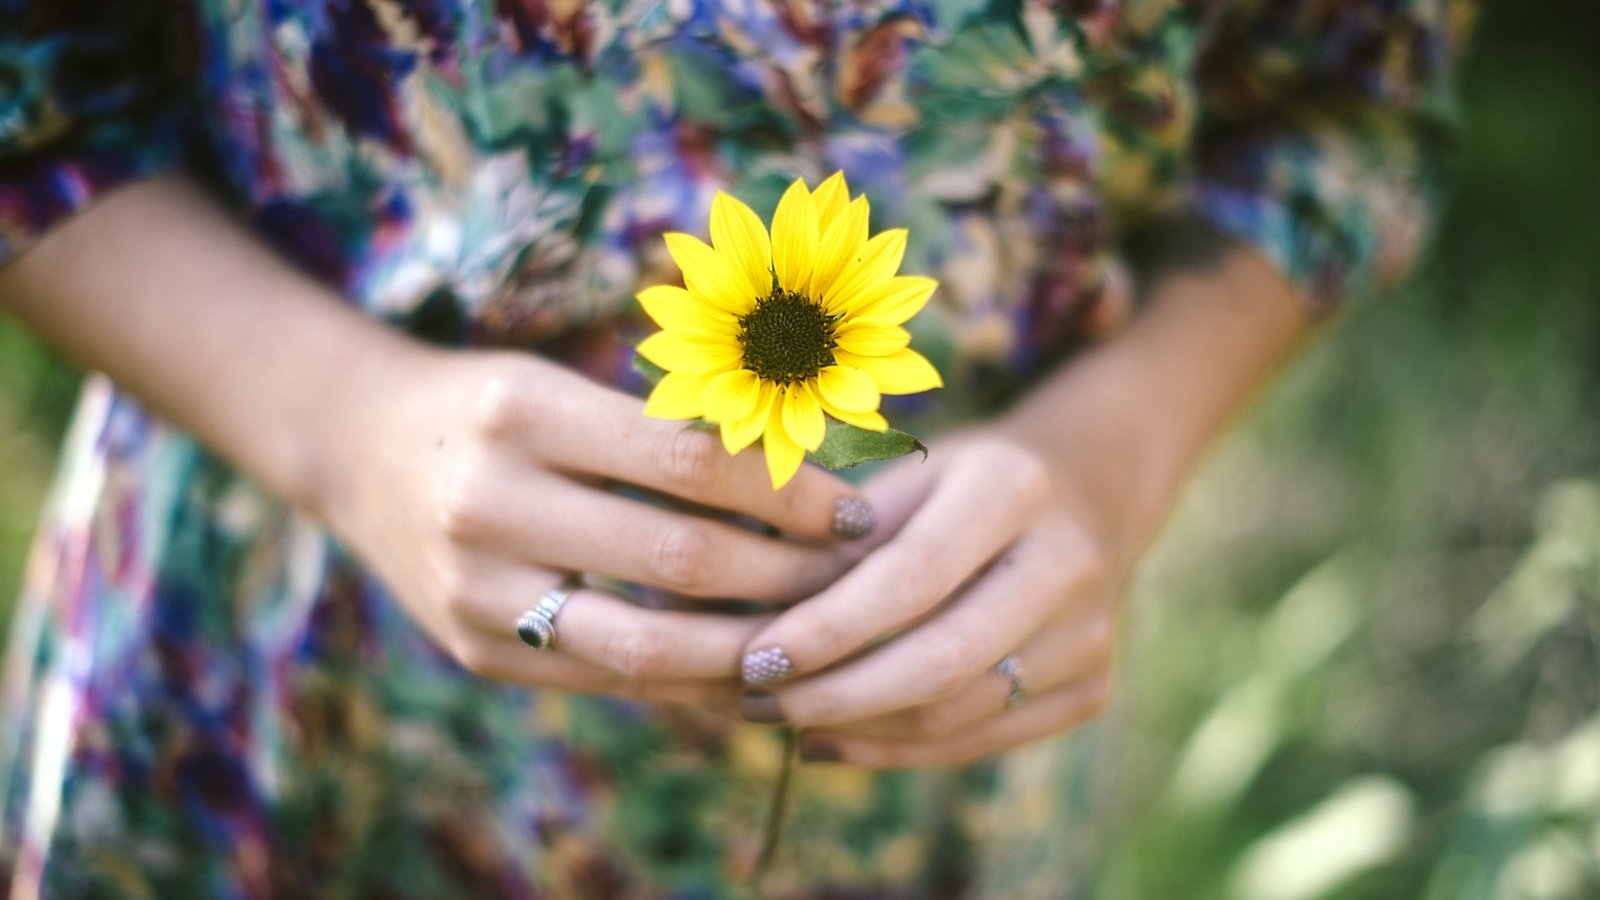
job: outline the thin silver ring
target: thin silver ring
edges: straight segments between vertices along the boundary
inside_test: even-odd
[[[995,666],[993,671],[1009,679],[1011,685],[1011,689],[1006,702],[1006,709],[1012,709],[1018,707],[1029,698],[1030,693],[1026,684],[1024,668],[1019,658],[1014,655],[1008,655]]]
[[[524,643],[536,650],[553,650],[556,645],[555,617],[570,597],[585,585],[581,574],[574,573],[568,575],[555,587],[543,594],[535,606],[521,614],[516,623],[517,634]]]

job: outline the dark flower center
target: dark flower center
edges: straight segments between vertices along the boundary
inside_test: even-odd
[[[759,300],[754,310],[739,319],[744,366],[765,381],[786,385],[814,378],[821,369],[834,364],[834,320],[828,316],[821,306],[802,294],[779,289]]]

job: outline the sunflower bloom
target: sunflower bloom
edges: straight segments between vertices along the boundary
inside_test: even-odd
[[[896,275],[905,251],[906,231],[899,228],[868,237],[869,206],[865,195],[851,199],[842,173],[836,173],[811,192],[802,181],[793,182],[779,202],[769,232],[757,215],[740,200],[719,191],[712,205],[709,245],[688,234],[666,233],[667,250],[682,271],[685,286],[652,286],[637,296],[647,314],[663,329],[641,342],[638,353],[667,372],[648,397],[645,414],[666,419],[703,419],[718,426],[726,450],[734,455],[761,439],[773,487],[782,488],[798,470],[807,451],[815,451],[824,440],[827,417],[867,430],[884,432],[888,425],[878,410],[882,395],[916,393],[943,385],[936,368],[909,347],[910,334],[901,326],[924,307],[938,283],[929,277]]]

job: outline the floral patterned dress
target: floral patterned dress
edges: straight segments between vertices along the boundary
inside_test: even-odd
[[[873,229],[912,224],[905,269],[943,282],[913,341],[952,386],[931,402],[944,417],[974,416],[1072,345],[1102,296],[1116,232],[1154,212],[1182,208],[1260,250],[1323,306],[1403,269],[1427,219],[1432,167],[1450,115],[1449,74],[1469,13],[1446,0],[1087,0],[0,0],[0,264],[112,187],[159,171],[182,170],[236,210],[263,239],[367,312],[430,342],[528,347],[630,388],[627,347],[642,331],[631,293],[671,277],[660,233],[703,229],[713,192],[726,188],[768,215],[787,182],[840,170],[872,200]],[[491,684],[453,665],[335,540],[97,376],[86,385],[11,632],[0,705],[0,887],[12,897],[721,897],[750,858],[779,755],[770,732],[632,704]],[[1083,790],[1067,742],[1053,741],[962,771],[874,775],[835,767],[802,770],[787,850],[767,884],[773,896],[1069,896],[1082,852],[1066,831]]]

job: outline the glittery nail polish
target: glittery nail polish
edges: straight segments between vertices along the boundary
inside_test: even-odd
[[[742,695],[740,702],[740,712],[742,717],[749,722],[761,724],[784,724],[786,720],[783,711],[776,698],[767,692],[753,691]]]
[[[742,677],[745,683],[754,686],[765,686],[779,683],[795,675],[795,667],[780,647],[770,647],[746,654],[742,662]]]
[[[832,532],[838,537],[851,540],[863,537],[872,531],[877,521],[875,512],[870,504],[864,500],[856,497],[842,497],[836,503],[832,523]]]

